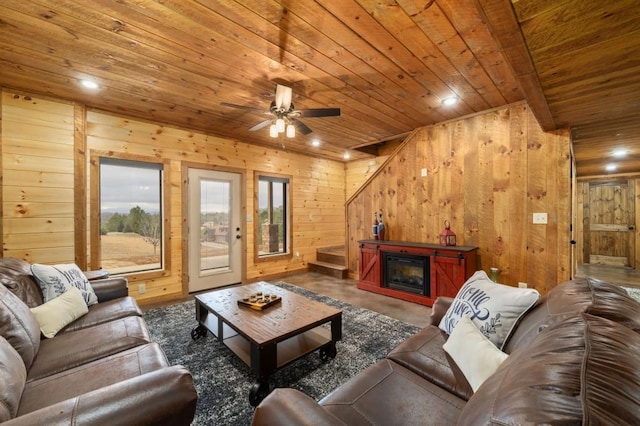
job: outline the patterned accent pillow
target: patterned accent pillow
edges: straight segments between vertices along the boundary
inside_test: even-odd
[[[439,328],[450,335],[458,322],[464,316],[468,316],[483,334],[498,348],[502,349],[519,318],[527,312],[538,300],[540,296],[536,289],[522,289],[492,282],[484,271],[477,271],[467,281],[460,290],[439,324]]]
[[[64,264],[52,265],[32,264],[31,271],[42,290],[44,301],[45,303],[56,298],[64,293],[71,287],[75,287],[79,289],[88,307],[89,306],[98,303],[97,297],[89,282],[78,266],[74,264]]]

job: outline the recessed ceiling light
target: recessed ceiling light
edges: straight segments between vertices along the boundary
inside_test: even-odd
[[[349,153],[345,153],[343,156],[343,159],[348,160],[350,158],[350,154]]]
[[[617,149],[612,152],[612,156],[617,157],[624,157],[628,154],[628,150],[624,149]]]
[[[442,105],[447,106],[451,106],[457,103],[459,99],[457,96],[451,96],[441,100]]]
[[[609,171],[613,171],[617,169],[617,168],[616,164],[610,164],[606,165],[606,170]]]
[[[312,142],[312,146],[316,147],[320,146],[320,141],[318,139],[314,139]]]
[[[91,80],[81,79],[79,82],[81,85],[87,88],[92,89],[98,89],[99,87],[99,86],[96,82]]]

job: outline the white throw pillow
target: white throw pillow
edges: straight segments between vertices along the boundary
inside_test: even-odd
[[[469,317],[462,317],[458,322],[450,336],[443,346],[443,348],[451,357],[462,372],[472,388],[474,393],[486,379],[493,374],[500,365],[508,356],[500,350],[479,331]]]
[[[44,336],[48,338],[52,338],[64,327],[88,312],[88,308],[82,295],[80,290],[75,287],[71,287],[68,291],[50,301],[31,309],[31,310],[40,326],[41,331]]]
[[[89,306],[98,303],[97,297],[87,278],[77,265],[73,264],[45,265],[39,264],[32,264],[31,271],[42,290],[44,302],[48,302],[63,294],[73,286],[79,289],[88,307]]]
[[[469,317],[480,331],[498,348],[502,349],[519,318],[525,313],[536,303],[540,296],[536,289],[522,289],[492,282],[484,271],[477,271],[465,282],[439,324],[439,328],[450,335],[458,322],[463,317]]]

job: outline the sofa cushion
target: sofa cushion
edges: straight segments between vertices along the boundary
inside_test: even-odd
[[[459,419],[459,425],[495,424],[640,424],[640,411],[637,406],[640,393],[640,371],[637,355],[640,351],[640,335],[627,327],[607,319],[583,313],[579,313],[550,326],[540,333],[528,344],[515,350],[492,376],[488,378],[468,402]]]
[[[142,316],[142,311],[134,298],[128,296],[119,299],[115,299],[89,306],[87,314],[79,318],[61,330],[58,334],[70,332],[83,329],[130,316]]]
[[[38,306],[44,302],[40,286],[36,283],[35,279],[31,273],[31,264],[21,259],[8,257],[4,258],[0,258],[0,282],[6,287],[28,306],[33,307]]]
[[[41,343],[38,355],[28,372],[27,380],[31,381],[97,360],[137,346],[141,346],[151,341],[147,326],[141,317],[132,316],[104,323],[93,327],[66,333],[60,334],[53,339],[44,339]]]
[[[4,337],[20,355],[27,369],[31,366],[39,350],[41,334],[39,324],[27,305],[4,286],[0,286],[0,336]]]
[[[431,425],[455,425],[465,401],[417,375],[405,368],[389,360],[381,360],[358,374],[329,394],[319,402],[327,411],[348,425],[408,425],[412,424]]]
[[[499,284],[490,280],[484,271],[476,271],[463,285],[439,325],[440,329],[450,334],[462,316],[468,316],[485,336],[500,349],[508,338],[518,320],[525,313],[539,300],[539,293],[534,289],[522,289]]]
[[[395,347],[386,357],[409,369],[423,378],[431,382],[465,400],[469,399],[473,395],[473,390],[461,371],[442,348],[448,336],[436,326],[428,326]]]
[[[42,333],[45,337],[50,338],[54,337],[61,329],[88,312],[88,308],[80,291],[77,288],[73,287],[60,296],[41,305],[31,309],[39,324]]]
[[[20,356],[6,339],[0,336],[0,423],[8,420],[16,416],[24,387],[26,378],[26,370],[23,362]]]
[[[32,264],[31,271],[42,290],[44,301],[47,302],[65,293],[69,288],[74,287],[78,288],[81,292],[85,301],[88,306],[98,303],[98,299],[89,282],[86,277],[77,265],[73,264],[43,265],[41,264]]]
[[[165,355],[157,343],[151,343],[127,350],[120,353],[39,379],[28,382],[24,389],[18,412],[19,416],[56,403],[147,373],[161,369],[169,365]],[[105,401],[106,405],[117,404],[117,401]]]
[[[519,347],[526,345],[542,330],[551,325],[579,312],[585,312],[618,322],[640,333],[640,304],[633,299],[621,288],[593,278],[577,278],[577,279],[561,283],[548,292],[522,319],[503,348],[504,352],[511,353]]]
[[[469,317],[462,317],[458,322],[451,335],[442,348],[449,354],[460,369],[475,392],[482,383],[491,375],[508,356],[500,350],[479,331]]]

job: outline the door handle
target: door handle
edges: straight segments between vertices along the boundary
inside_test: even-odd
[[[241,235],[237,234],[239,235],[236,235],[236,239],[241,239]]]

